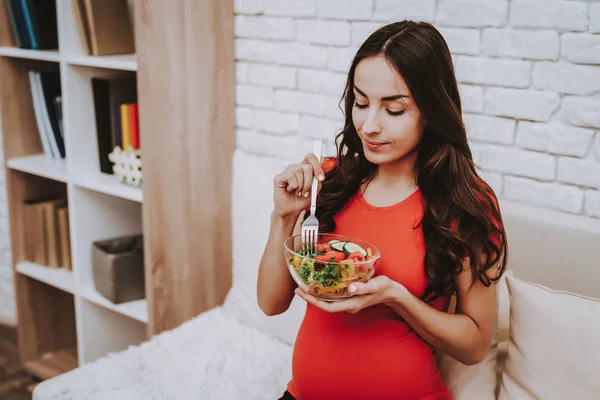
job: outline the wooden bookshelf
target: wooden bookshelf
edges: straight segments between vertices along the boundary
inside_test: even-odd
[[[79,366],[146,340],[153,334],[173,328],[199,313],[222,303],[231,284],[231,265],[230,209],[222,206],[230,204],[231,164],[235,138],[234,111],[233,1],[201,2],[190,0],[132,0],[136,54],[90,56],[84,52],[71,0],[57,0],[59,50],[33,50],[17,48],[8,23],[5,2],[0,0],[0,102],[18,321],[19,348],[24,369],[42,379],[48,379]],[[118,183],[116,176],[100,173],[91,78],[124,75],[137,75],[137,84],[144,179],[143,190]],[[91,245],[96,240],[136,233],[144,233],[146,299],[114,305],[95,290],[92,274]],[[48,195],[65,196],[68,200],[72,271],[49,268],[25,259],[24,200]],[[56,161],[44,155],[33,107],[28,71],[47,67],[60,68],[66,159]],[[197,250],[199,241],[206,244],[202,252]],[[192,160],[188,164],[172,160]]]

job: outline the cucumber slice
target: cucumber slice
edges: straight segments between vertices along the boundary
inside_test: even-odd
[[[344,248],[347,242],[343,242],[339,241],[331,244],[331,248],[335,250],[340,252],[344,252]]]
[[[354,243],[350,242],[345,242],[345,243],[343,248],[345,252],[349,254],[355,252],[360,252],[365,258],[367,255],[367,251],[360,246]]]
[[[328,244],[333,244],[339,242],[340,242],[340,240],[334,239],[329,241],[328,240]]]

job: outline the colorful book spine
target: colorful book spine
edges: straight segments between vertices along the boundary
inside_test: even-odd
[[[128,104],[121,104],[120,108],[121,124],[121,130],[123,150],[125,151],[129,149],[132,145],[131,141],[130,120],[129,112],[128,108]]]
[[[130,104],[128,108],[129,108],[130,125],[131,133],[131,142],[133,149],[139,149],[140,147],[139,123],[138,116],[138,104]]]
[[[123,148],[122,139],[121,107],[120,104],[114,104],[114,119],[113,123],[114,135],[114,146],[117,146],[122,149]]]

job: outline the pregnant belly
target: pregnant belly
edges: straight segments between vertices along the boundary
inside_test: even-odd
[[[399,320],[376,321],[367,326],[360,324],[362,328],[352,329],[346,324],[337,324],[329,318],[327,323],[314,324],[308,319],[304,320],[294,347],[292,367],[293,378],[291,387],[296,397],[302,400],[338,399],[351,400],[379,399],[449,399],[446,388],[441,378],[431,347]]]

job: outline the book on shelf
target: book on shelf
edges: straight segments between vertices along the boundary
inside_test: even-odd
[[[70,245],[70,237],[68,215],[68,208],[65,204],[59,206],[56,211],[57,215],[58,229],[58,242],[60,247],[59,251],[60,255],[60,265],[64,268],[68,270],[72,270],[71,254]]]
[[[68,215],[66,198],[60,197],[48,197],[46,198],[38,198],[25,201],[24,230],[25,254],[27,260],[43,266],[71,269],[70,248],[68,228]]]
[[[130,54],[135,53],[135,47],[132,22],[127,2],[127,0],[72,0],[77,23],[84,50],[86,54],[95,56],[102,55]]]
[[[55,0],[4,0],[7,5],[9,20],[16,43],[19,48],[38,50],[51,50],[58,49],[57,17]]]
[[[141,146],[140,141],[139,125],[138,106],[136,103],[121,103],[118,117],[121,123],[120,132],[121,137],[115,142],[120,142],[122,150],[126,151],[133,150],[139,150]]]
[[[127,104],[128,109],[129,123],[131,146],[134,150],[140,149],[139,123],[138,110],[138,104]]]
[[[47,263],[45,249],[45,243],[43,237],[44,217],[43,208],[39,206],[35,200],[25,201],[24,210],[24,227],[25,235],[24,239],[25,247],[25,256],[27,260],[44,266]]]
[[[55,159],[64,159],[66,155],[62,116],[62,103],[60,73],[58,69],[48,69],[46,70],[35,70],[29,71],[29,78],[32,101],[39,134],[44,153],[49,157]]]
[[[137,100],[136,77],[92,78],[92,85],[94,101],[99,162],[101,173],[113,174],[112,164],[108,156],[116,146],[124,148],[124,144],[140,146],[139,127],[137,107]]]

